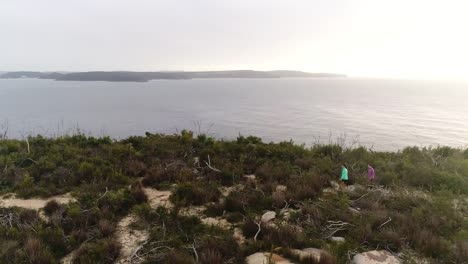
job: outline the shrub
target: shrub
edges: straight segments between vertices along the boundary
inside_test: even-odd
[[[259,211],[271,208],[272,201],[270,196],[266,196],[259,190],[242,190],[240,191],[233,191],[226,197],[225,202],[225,210],[229,212],[238,212],[245,213],[248,211]]]
[[[147,202],[148,199],[145,193],[141,184],[139,183],[135,184],[133,184],[130,189],[130,192],[133,197],[138,204]]]
[[[165,256],[163,264],[164,263],[169,264],[195,264],[195,262],[193,258],[191,256],[184,252],[176,250],[172,250]]]
[[[309,173],[300,176],[296,176],[292,177],[287,183],[287,195],[288,199],[299,201],[316,198],[327,181],[324,177],[314,174]]]
[[[254,220],[248,219],[242,225],[242,231],[243,235],[247,238],[253,238],[258,231],[258,226]],[[263,234],[264,233],[260,232],[257,238],[261,238]]]
[[[304,246],[305,241],[305,237],[303,233],[294,226],[286,225],[281,225],[277,227],[266,227],[262,230],[264,233],[262,240],[272,243],[272,246],[278,246],[290,248],[299,248]]]
[[[29,263],[38,264],[47,264],[55,262],[52,255],[49,251],[42,243],[41,241],[35,238],[29,238],[26,242],[24,246],[24,250]]]
[[[29,224],[34,223],[39,221],[39,217],[37,212],[36,210],[28,209],[22,209],[19,213],[19,218],[22,223],[26,223]]]
[[[114,261],[119,255],[121,246],[118,241],[112,238],[105,238],[107,239],[102,239],[92,243],[88,243],[79,248],[75,253],[74,262],[81,263],[114,263]]]
[[[61,256],[66,254],[67,250],[67,245],[64,233],[62,229],[55,227],[50,227],[42,228],[44,227],[39,227],[37,231],[38,236],[44,243],[50,247],[51,251],[52,251],[57,255]]]
[[[288,181],[289,177],[292,173],[292,171],[290,167],[287,163],[282,162],[274,163],[268,162],[264,164],[263,164],[256,170],[255,175],[266,182],[277,182],[284,183]]]
[[[281,208],[284,207],[286,200],[286,194],[283,192],[274,191],[272,195],[273,206],[277,208]]]
[[[59,209],[60,209],[60,205],[56,200],[52,200],[48,202],[47,202],[43,209],[45,214],[48,216],[50,216],[54,213]]]
[[[242,221],[244,217],[241,212],[227,212],[225,216],[226,220],[232,223],[236,223]]]
[[[200,256],[199,262],[203,264],[220,264],[224,263],[222,254],[220,252],[213,249],[206,249],[208,250],[201,251]]]
[[[224,204],[219,202],[218,203],[214,203],[208,204],[206,209],[204,212],[205,215],[212,217],[220,216],[223,215],[224,209]]]
[[[205,253],[205,257],[201,257],[200,262],[203,263],[225,263],[227,260],[236,255],[238,249],[238,245],[230,234],[226,235],[222,234],[218,236],[212,236],[210,235],[203,237],[200,243],[200,248],[201,254]]]
[[[110,236],[114,231],[114,227],[112,223],[109,220],[105,219],[100,219],[98,223],[98,227],[101,234],[105,237]]]
[[[458,241],[456,244],[456,246],[454,252],[454,259],[456,263],[461,263],[459,264],[466,262],[468,259],[468,241]]]
[[[194,183],[184,183],[180,184],[171,196],[170,199],[173,203],[181,205],[202,205],[209,202],[215,202],[219,199],[220,195],[220,191],[218,190],[217,186],[213,184],[209,184],[198,182]]]

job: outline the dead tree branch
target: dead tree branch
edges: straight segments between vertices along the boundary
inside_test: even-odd
[[[389,219],[380,225],[377,229],[379,229],[391,221],[392,221],[391,217],[389,217]]]
[[[258,226],[258,230],[255,235],[254,237],[254,241],[257,241],[257,237],[261,231],[261,221],[259,221],[259,222],[255,224]]]
[[[208,156],[208,162],[206,161],[204,161],[207,166],[207,167],[216,172],[221,172],[220,170],[211,166],[211,162],[209,154]]]

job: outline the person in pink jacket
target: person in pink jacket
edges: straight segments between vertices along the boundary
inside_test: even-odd
[[[375,171],[373,167],[369,164],[368,165],[368,179],[370,183],[373,183],[375,179]]]

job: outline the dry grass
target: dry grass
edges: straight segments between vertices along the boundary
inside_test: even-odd
[[[105,219],[100,219],[98,223],[98,228],[101,234],[105,237],[107,237],[111,235],[115,230],[114,226],[109,220]]]

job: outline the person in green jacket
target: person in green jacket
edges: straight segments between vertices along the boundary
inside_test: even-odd
[[[344,188],[345,184],[346,186],[348,182],[348,171],[347,167],[345,163],[341,163],[341,168],[342,166],[340,179],[341,183],[341,187]]]

